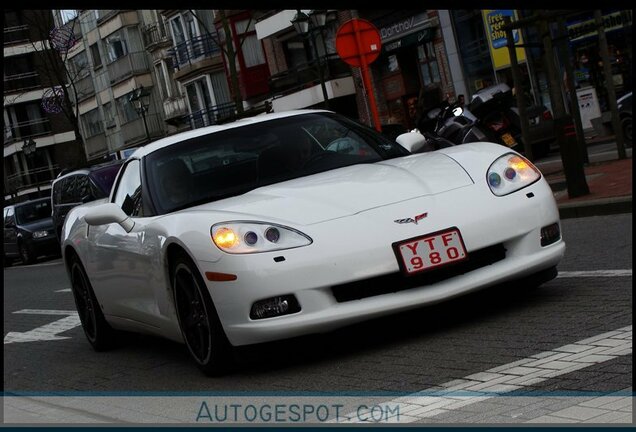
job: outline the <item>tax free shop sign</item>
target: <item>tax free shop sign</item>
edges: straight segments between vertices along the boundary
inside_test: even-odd
[[[506,33],[503,27],[505,23],[504,17],[510,17],[512,21],[517,21],[517,15],[515,10],[482,10],[485,30],[489,44],[490,51],[494,69],[499,70],[510,66],[510,58],[507,43]],[[513,29],[513,36],[515,45],[524,43],[521,33],[518,29]],[[518,63],[522,63],[526,61],[526,57],[524,48],[516,48],[517,58]]]

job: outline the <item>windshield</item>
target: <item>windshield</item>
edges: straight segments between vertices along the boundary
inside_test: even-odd
[[[48,200],[37,201],[17,206],[15,210],[17,225],[23,225],[28,224],[52,217],[51,214],[50,200]]]
[[[258,187],[360,163],[370,163],[409,154],[405,149],[374,131],[336,114],[328,113],[310,113],[243,126],[190,139],[149,154],[145,159],[145,169],[149,192],[159,214],[242,194]]]
[[[109,195],[116,176],[122,164],[120,163],[114,165],[101,168],[95,171],[91,172],[90,176],[98,187],[100,188],[102,193],[100,197],[96,197],[99,198],[104,197]]]

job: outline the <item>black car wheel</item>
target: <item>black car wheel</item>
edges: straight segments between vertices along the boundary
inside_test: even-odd
[[[624,117],[621,121],[621,125],[623,133],[623,136],[626,143],[631,145],[632,141],[632,120],[631,116],[627,116],[629,117]]]
[[[176,312],[183,338],[191,356],[202,371],[209,375],[218,375],[229,371],[232,347],[225,334],[207,289],[196,267],[185,254],[181,254],[176,258],[172,271],[172,283]]]
[[[84,332],[89,342],[96,351],[103,351],[113,347],[115,332],[106,321],[104,317],[84,269],[78,257],[73,257],[71,264],[71,276],[72,290],[76,306]]]
[[[28,264],[32,264],[34,261],[34,255],[28,246],[24,243],[20,243],[19,246],[19,251],[22,262],[26,265]]]

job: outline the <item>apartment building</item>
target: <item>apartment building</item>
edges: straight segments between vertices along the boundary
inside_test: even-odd
[[[73,125],[63,113],[54,113],[46,112],[42,105],[42,99],[46,91],[59,85],[51,73],[51,67],[61,67],[61,65],[51,65],[58,57],[52,52],[47,40],[48,32],[54,25],[52,10],[26,10],[4,9],[4,85],[3,89],[4,103],[4,192],[5,200],[21,200],[46,194],[51,181],[61,169],[71,163],[70,159],[81,144],[77,140]]]
[[[326,107],[354,118],[358,118],[358,104],[355,98],[361,81],[354,79],[351,68],[338,57],[335,45],[335,38],[338,27],[352,17],[351,11],[320,11],[325,21],[314,24],[307,23],[306,33],[302,34],[297,31],[292,23],[295,18],[304,14],[311,20],[312,10],[271,10],[259,18],[255,26],[257,38],[263,42],[271,76],[269,80],[271,108],[276,112],[294,109]]]
[[[93,161],[123,155],[129,150],[164,136],[168,133],[161,101],[162,96],[153,79],[151,56],[145,49],[143,40],[141,10],[81,10],[77,18],[82,37],[69,53],[69,66],[77,77],[74,86],[75,100],[78,106],[80,121],[87,159]]]

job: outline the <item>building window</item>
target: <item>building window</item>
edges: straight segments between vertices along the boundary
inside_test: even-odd
[[[239,41],[242,41],[241,51],[246,68],[247,68],[263,64],[265,63],[265,59],[260,40],[257,39],[255,28],[255,19],[246,19],[235,22],[235,28]]]
[[[420,67],[420,71],[423,85],[428,86],[438,83],[441,81],[436,57],[433,44],[432,42],[428,42],[418,47],[418,59]]]
[[[90,138],[103,132],[103,125],[101,117],[98,109],[93,109],[85,114],[81,117],[83,121],[84,128],[87,134],[86,138]]]
[[[122,31],[119,31],[109,36],[105,39],[109,60],[111,63],[118,59],[128,54],[127,42]]]
[[[97,68],[101,67],[102,63],[101,57],[99,49],[98,42],[90,46],[91,55],[93,62],[93,68]]]
[[[104,103],[103,108],[104,116],[106,128],[110,128],[115,126],[115,120],[113,111],[113,107],[111,102],[109,102],[105,104]]]
[[[89,75],[89,70],[88,57],[86,51],[83,51],[78,54],[70,59],[70,68],[75,78],[80,79],[88,75]]]
[[[117,99],[116,100],[118,111],[122,124],[139,119],[139,115],[131,102],[129,102],[130,93]]]

